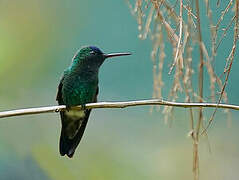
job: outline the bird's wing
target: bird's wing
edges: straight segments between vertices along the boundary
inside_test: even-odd
[[[63,87],[63,83],[65,78],[68,74],[68,70],[69,69],[65,70],[63,74],[59,84],[58,87],[56,98],[56,100],[57,100],[59,105],[61,105],[65,104],[63,100],[62,91]]]
[[[62,94],[62,90],[63,84],[64,76],[63,76],[60,81],[60,83],[59,83],[57,92],[56,99],[61,106],[63,103]]]

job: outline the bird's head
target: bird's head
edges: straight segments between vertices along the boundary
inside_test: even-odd
[[[109,58],[120,56],[132,55],[130,54],[132,53],[113,53],[107,54],[103,53],[100,49],[94,46],[87,46],[89,47],[84,47],[79,50],[76,54],[73,59],[73,64],[75,63],[85,65],[89,67],[95,68],[99,68],[106,59]]]

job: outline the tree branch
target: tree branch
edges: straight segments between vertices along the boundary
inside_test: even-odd
[[[185,108],[191,108],[200,107],[205,108],[209,107],[229,109],[239,110],[239,106],[237,105],[227,104],[207,103],[194,103],[174,102],[167,101],[160,99],[149,99],[147,100],[126,101],[118,102],[106,102],[90,103],[85,105],[86,110],[87,109],[106,108],[123,108],[133,106],[152,105],[171,106]],[[17,116],[28,115],[46,113],[56,112],[63,111],[66,109],[66,105],[61,105],[57,106],[51,106],[41,107],[31,108],[12,110],[0,112],[0,118],[10,117]],[[82,106],[75,106],[77,107],[72,107],[75,109],[82,109]]]

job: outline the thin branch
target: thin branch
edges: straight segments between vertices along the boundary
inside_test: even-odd
[[[221,43],[224,38],[225,37],[228,30],[231,26],[234,21],[236,16],[233,16],[233,17],[230,22],[227,26],[227,27],[223,29],[223,34],[222,34],[220,39],[216,47],[215,51],[217,51],[217,50]]]
[[[183,5],[183,7],[186,11],[187,9],[188,14],[189,14],[196,19],[197,19],[197,16],[193,14],[192,10],[187,7],[188,6]]]
[[[219,25],[220,25],[224,18],[224,17],[229,10],[233,3],[233,0],[230,0],[227,6],[221,13],[221,15],[216,25],[216,29],[218,29]]]
[[[175,102],[167,101],[160,99],[149,99],[147,100],[126,101],[118,102],[106,102],[90,103],[85,105],[86,110],[87,109],[106,108],[124,108],[133,106],[152,105],[156,105],[169,106],[185,108],[194,108],[198,107],[207,108],[213,108],[218,107],[216,108],[230,109],[239,110],[239,105],[226,104],[208,103],[193,103]],[[12,110],[0,112],[0,118],[12,117],[15,116],[30,115],[34,114],[49,113],[62,111],[66,110],[66,106],[64,105],[61,105],[57,106],[51,106],[41,107],[31,108]],[[77,106],[73,108],[76,109],[83,109],[82,106]]]

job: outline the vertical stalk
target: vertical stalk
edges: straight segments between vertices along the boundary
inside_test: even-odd
[[[199,0],[196,0],[196,7],[197,25],[198,34],[199,52],[200,56],[199,69],[198,83],[199,95],[199,102],[204,102],[202,101],[203,97],[203,74],[204,70],[203,65],[204,67],[203,60],[203,56],[202,39],[201,28],[200,15]],[[196,128],[195,139],[193,146],[193,151],[194,151],[193,155],[194,161],[193,159],[194,175],[194,179],[197,180],[199,179],[199,157],[198,152],[199,136],[200,130],[202,123],[203,117],[203,113],[202,108],[199,108],[199,116]]]

